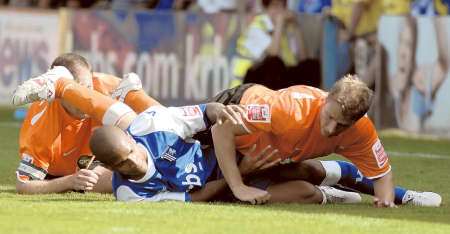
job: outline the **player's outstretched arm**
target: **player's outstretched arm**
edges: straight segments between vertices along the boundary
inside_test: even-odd
[[[266,169],[276,164],[279,161],[270,162],[273,156],[275,151],[270,150],[270,146],[264,150],[256,154],[252,157],[247,156],[242,159],[239,165],[239,170],[242,176],[246,177],[245,176],[257,171]],[[223,192],[227,186],[225,179],[219,179],[207,183],[203,188],[194,192],[190,193],[193,202],[201,202],[210,201],[216,196]]]
[[[225,180],[223,179],[218,179],[220,180],[216,180],[206,183],[204,187],[201,189],[194,192],[190,193],[192,201],[195,202],[203,202],[210,201],[213,197],[217,195],[225,189],[227,184]]]
[[[391,171],[385,175],[379,178],[374,180],[374,205],[377,207],[395,207],[394,200],[394,188],[393,175]]]
[[[99,178],[95,172],[85,169],[83,169],[74,174],[50,180],[31,180],[25,181],[17,178],[16,183],[16,191],[21,194],[35,194],[56,193],[60,193],[69,191],[73,190],[92,191],[94,187],[97,183]]]
[[[211,130],[213,138],[215,151],[219,166],[227,182],[235,197],[242,201],[249,202],[253,204],[261,204],[267,202],[271,195],[266,191],[244,185],[239,169],[237,165],[234,138],[237,135],[242,135],[248,132],[240,125],[233,124],[232,122],[227,120],[222,124],[215,124]]]

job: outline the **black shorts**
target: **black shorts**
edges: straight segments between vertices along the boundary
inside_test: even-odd
[[[225,105],[234,104],[239,104],[245,91],[249,88],[255,85],[254,83],[247,83],[249,84],[244,84],[222,91],[209,100],[208,98],[208,102],[217,102],[221,103]]]
[[[230,89],[227,89],[219,93],[212,98],[209,99],[205,102],[216,102],[221,103],[225,105],[234,104],[239,104],[245,91],[249,88],[255,85],[256,84],[250,83],[246,84],[243,84]],[[210,129],[208,129],[203,131],[199,132],[194,135],[194,139],[199,140],[202,146],[205,147],[209,147],[213,145],[213,142]]]

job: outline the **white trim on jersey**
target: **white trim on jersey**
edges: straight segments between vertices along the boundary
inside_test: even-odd
[[[371,177],[366,177],[369,179],[377,179],[382,177],[389,173],[391,170],[391,166],[389,166],[389,169],[385,172],[379,175]]]
[[[124,115],[133,111],[130,107],[125,104],[121,102],[116,102],[107,109],[102,119],[102,124],[105,125],[116,125],[117,123]]]
[[[182,192],[170,192],[166,191],[157,194],[149,198],[146,198],[143,200],[147,201],[154,202],[170,200],[179,201],[186,201],[186,193]]]
[[[142,197],[136,194],[132,189],[125,185],[120,185],[116,190],[116,199],[119,201],[140,201],[144,200],[144,197]]]
[[[116,193],[116,199],[119,201],[133,202],[142,201],[156,202],[161,201],[169,200],[182,201],[186,201],[186,194],[182,192],[169,192],[167,191],[156,194],[153,196],[148,198],[142,197],[137,194],[129,187],[125,185],[122,185],[117,188]]]
[[[130,126],[129,130],[132,135],[137,136],[143,136],[154,132],[163,131],[175,133],[175,134],[184,139],[192,137],[196,133],[205,129],[206,129],[206,125],[204,121],[203,112],[200,111],[197,115],[185,115],[185,113],[181,107],[172,107],[168,108],[161,106],[153,106],[137,116]],[[196,106],[200,109],[200,107]]]
[[[152,158],[151,155],[147,149],[142,144],[138,143],[137,145],[143,149],[145,150],[147,157],[147,165],[148,167],[146,173],[141,179],[137,180],[132,180],[130,179],[131,182],[137,183],[141,183],[145,182],[149,179],[156,173],[156,169]]]

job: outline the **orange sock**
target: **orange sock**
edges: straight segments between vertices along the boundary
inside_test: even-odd
[[[158,105],[162,105],[159,102],[149,96],[142,90],[138,90],[134,91],[130,91],[126,96],[124,100],[124,103],[131,107],[136,113],[140,113],[144,111],[148,108],[152,106]]]
[[[133,111],[128,106],[96,91],[80,85],[73,80],[65,79],[60,79],[56,82],[55,93],[56,98],[61,98],[91,117],[95,120],[101,122],[105,125],[115,125],[122,116]]]

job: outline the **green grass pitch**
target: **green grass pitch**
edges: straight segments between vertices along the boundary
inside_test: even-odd
[[[450,233],[450,207],[448,203],[450,198],[450,141],[431,140],[408,138],[389,133],[382,134],[382,140],[387,150],[392,155],[390,159],[394,170],[396,183],[413,189],[436,191],[442,195],[444,203],[441,208],[426,208],[405,206],[394,209],[376,209],[371,207],[371,197],[365,196],[362,204],[350,205],[312,205],[282,204],[259,206],[235,204],[186,204],[174,202],[154,203],[129,203],[115,202],[111,195],[70,193],[66,194],[34,195],[16,195],[15,190],[15,169],[18,163],[18,139],[19,123],[12,123],[10,110],[1,109],[0,117],[0,233],[106,233],[271,233],[443,233]]]

